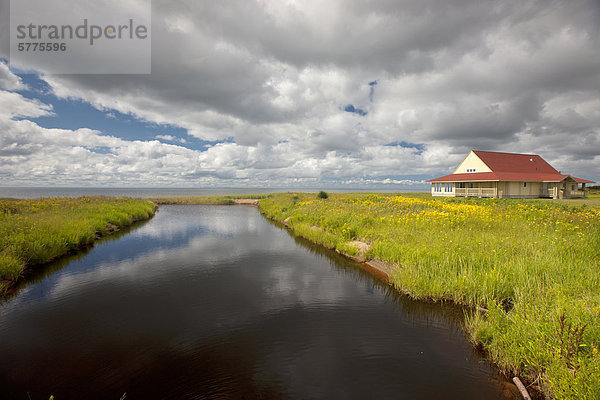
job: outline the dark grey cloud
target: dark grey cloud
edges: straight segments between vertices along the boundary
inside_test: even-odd
[[[301,68],[310,65],[340,65],[352,67],[380,69],[395,74],[409,72],[421,72],[436,65],[433,60],[436,52],[454,48],[462,53],[479,44],[483,35],[503,20],[516,6],[499,6],[498,2],[490,1],[475,2],[412,1],[374,2],[350,1],[325,3],[311,2],[302,5],[288,6],[269,4],[266,8],[260,3],[241,1],[229,2],[226,6],[204,3],[192,9],[193,16],[201,21],[211,36],[224,38],[260,54]],[[162,3],[156,6],[168,13],[178,4]]]

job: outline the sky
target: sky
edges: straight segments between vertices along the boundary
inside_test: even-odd
[[[466,0],[375,1],[353,0],[308,1],[262,0],[200,1],[194,0],[152,1],[151,74],[50,74],[42,63],[21,68],[10,63],[8,0],[0,0],[0,186],[210,187],[424,187],[423,181],[452,172],[471,149],[539,154],[561,172],[600,182],[600,3],[596,0],[542,1]],[[132,6],[135,1],[117,3]],[[54,0],[68,5],[70,0]]]

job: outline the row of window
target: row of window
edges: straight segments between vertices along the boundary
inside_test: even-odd
[[[433,187],[433,191],[439,193],[443,192],[448,193],[453,193],[453,183],[434,183]],[[458,188],[472,188],[474,187],[473,183],[468,183],[460,182],[456,184]],[[572,189],[573,191],[577,190],[577,185],[572,185]],[[526,188],[527,186],[527,182],[523,182],[523,187]],[[546,186],[547,189],[547,183]]]
[[[476,172],[476,169],[475,168],[471,168],[466,170],[468,174],[469,173],[472,172]]]
[[[442,191],[445,193],[451,193],[454,191],[453,187],[453,183],[434,183],[433,186],[433,191],[437,193],[441,193]]]
[[[433,191],[439,193],[444,192],[449,193],[453,192],[453,183],[434,183],[433,187]],[[463,182],[457,182],[456,184],[457,188],[473,188],[474,184],[470,182],[467,183]],[[548,189],[548,183],[542,183],[542,189]],[[577,190],[577,185],[572,185],[570,189],[574,191]],[[528,182],[523,182],[523,187],[526,188]]]

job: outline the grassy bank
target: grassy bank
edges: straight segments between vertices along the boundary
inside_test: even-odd
[[[151,201],[158,205],[174,204],[187,205],[233,205],[237,199],[263,199],[272,196],[271,194],[254,194],[250,195],[233,195],[211,196],[193,196],[171,197],[166,197],[150,198]]]
[[[83,197],[79,198],[50,198],[30,200],[0,200],[0,289],[4,290],[14,282],[23,272],[27,266],[48,262],[60,256],[90,244],[99,236],[103,235],[116,228],[129,225],[135,221],[147,219],[154,215],[155,206],[151,201],[122,198]]]
[[[296,233],[328,247],[354,254],[358,251],[350,241],[358,239],[371,245],[367,255],[397,265],[390,279],[398,289],[418,299],[451,300],[465,305],[487,307],[488,313],[471,312],[467,315],[466,326],[472,336],[505,371],[528,377],[550,398],[567,399],[599,399],[600,394],[600,208],[595,201],[571,203],[567,201],[471,199],[434,199],[427,195],[355,194],[330,194],[328,199],[317,199],[315,194],[281,194],[260,201],[261,210],[267,216],[287,223]]]

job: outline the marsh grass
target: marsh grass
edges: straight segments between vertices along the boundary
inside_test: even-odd
[[[319,201],[311,194],[278,194],[260,201],[261,211],[269,217],[287,223],[295,233],[341,251],[348,251],[350,240],[361,240],[372,245],[367,255],[397,265],[390,279],[399,290],[419,299],[451,300],[461,304],[489,309],[485,315],[469,311],[465,325],[474,341],[480,344],[503,370],[537,380],[546,396],[564,399],[600,399],[600,222],[600,210],[595,199],[576,201],[454,198],[447,199],[433,198],[427,194],[330,194],[328,201]],[[565,332],[565,323],[578,332],[579,340]],[[570,346],[569,356],[565,357],[564,346]]]
[[[83,197],[79,198],[50,198],[30,200],[14,200],[6,199],[0,200],[0,274],[1,288],[4,289],[19,277],[27,266],[48,262],[56,258],[92,243],[98,235],[103,235],[115,228],[129,225],[135,221],[147,219],[154,215],[155,206],[151,201],[125,198]]]

